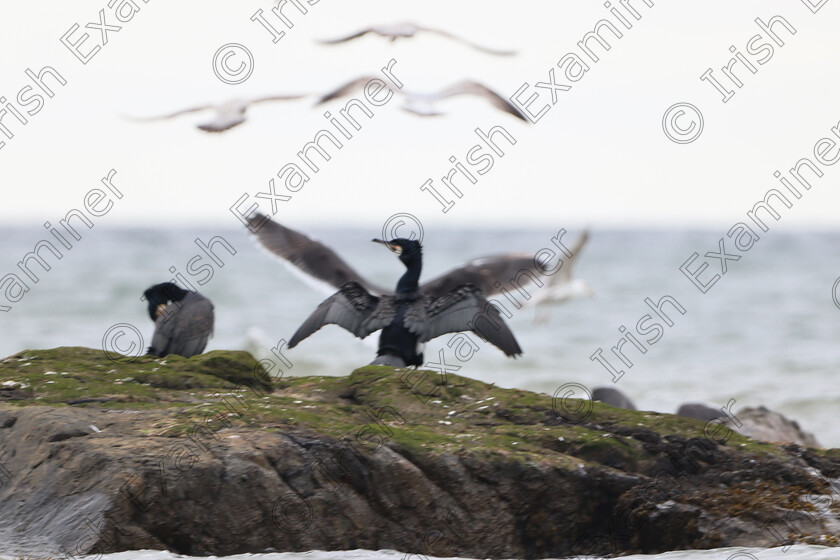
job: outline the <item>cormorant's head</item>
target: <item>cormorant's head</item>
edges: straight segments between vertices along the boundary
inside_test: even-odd
[[[407,267],[409,263],[421,258],[422,247],[418,241],[401,238],[397,238],[390,241],[386,241],[378,239],[373,239],[372,241],[383,245],[396,254]]]
[[[162,310],[165,306],[171,302],[176,302],[182,300],[189,292],[170,282],[153,285],[143,293],[148,303],[148,309],[149,315],[152,321],[156,321]]]

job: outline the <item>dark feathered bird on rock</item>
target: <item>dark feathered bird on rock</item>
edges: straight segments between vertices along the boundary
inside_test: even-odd
[[[188,357],[202,353],[206,346],[209,338],[213,334],[214,320],[213,305],[210,300],[198,293],[184,290],[172,282],[155,284],[144,292],[144,296],[148,303],[149,316],[155,323],[155,329],[151,345],[148,349],[148,354],[160,357],[172,354]]]
[[[515,357],[522,353],[516,340],[496,308],[486,300],[480,289],[471,284],[463,284],[441,295],[430,295],[418,287],[422,264],[422,247],[418,241],[398,238],[390,241],[372,240],[384,245],[397,255],[407,270],[398,281],[395,295],[374,296],[358,282],[352,281],[346,283],[333,295],[324,301],[304,322],[291,338],[288,348],[293,348],[301,341],[327,324],[338,324],[361,339],[382,328],[379,342],[378,357],[373,363],[403,367],[409,365],[419,366],[423,364],[422,345],[429,340],[448,333],[471,331],[500,349],[508,356]]]

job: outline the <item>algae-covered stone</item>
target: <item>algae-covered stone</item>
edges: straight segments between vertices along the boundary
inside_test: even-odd
[[[256,360],[244,352],[213,352],[188,359],[176,356],[108,359],[104,352],[82,348],[25,351],[0,361],[0,388],[8,381],[9,394],[0,411],[0,543],[39,544],[38,552],[56,554],[62,545],[73,555],[155,547],[183,554],[220,555],[276,550],[387,548],[425,555],[506,558],[566,557],[728,546],[771,546],[789,538],[791,518],[798,523],[792,541],[835,543],[825,535],[840,521],[830,496],[840,469],[839,453],[760,443],[725,429],[707,430],[705,422],[652,412],[625,410],[585,400],[578,415],[563,415],[550,395],[502,388],[457,375],[382,366],[361,367],[344,377],[286,377],[272,385]]]
[[[153,402],[157,400],[168,400],[166,395],[155,389],[188,390],[216,388],[229,390],[237,387],[246,386],[265,391],[271,389],[271,380],[263,367],[249,353],[240,351],[215,351],[187,358],[175,355],[160,358],[152,356],[126,357],[113,358],[101,350],[78,347],[62,347],[48,350],[26,350],[0,360],[0,384],[6,382],[15,383],[30,390],[6,396],[5,400],[27,402],[37,401],[73,403],[86,399],[120,402]]]

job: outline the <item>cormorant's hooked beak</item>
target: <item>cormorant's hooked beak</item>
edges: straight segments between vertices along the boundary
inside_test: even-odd
[[[374,238],[372,242],[378,243],[383,245],[393,252],[399,254],[402,252],[402,248],[398,245],[395,245],[383,240]]]

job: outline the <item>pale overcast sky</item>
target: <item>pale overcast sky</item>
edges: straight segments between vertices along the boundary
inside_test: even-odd
[[[130,0],[121,1],[122,24],[106,0],[55,3],[13,2],[4,5],[0,92],[10,106],[0,120],[12,137],[0,133],[0,182],[3,186],[0,223],[40,226],[84,205],[85,196],[112,169],[122,199],[116,199],[101,223],[160,226],[177,222],[237,226],[230,208],[243,195],[269,212],[271,203],[255,194],[269,190],[269,182],[322,129],[336,132],[323,113],[339,114],[347,100],[313,108],[316,96],[358,76],[378,76],[389,60],[405,91],[432,92],[463,78],[478,80],[508,98],[527,83],[520,100],[538,95],[529,110],[551,107],[536,124],[525,123],[473,97],[453,98],[436,106],[447,115],[424,119],[401,110],[402,97],[395,95],[362,124],[298,191],[290,194],[277,178],[275,190],[292,198],[278,203],[278,218],[294,226],[382,223],[389,215],[407,211],[427,224],[527,226],[548,225],[715,227],[737,223],[773,187],[804,156],[816,162],[815,145],[840,123],[840,79],[835,56],[840,50],[840,3],[818,1],[698,1],[528,2],[463,1],[377,2],[298,1],[307,14],[288,1],[282,10],[294,27],[284,27],[266,1],[135,0],[139,11],[133,14]],[[786,191],[793,208],[781,210],[781,227],[836,227],[840,172],[829,165],[838,148],[822,144],[821,177],[798,200]],[[263,104],[249,109],[247,123],[216,136],[194,128],[209,115],[194,113],[160,122],[135,122],[125,117],[152,116],[229,98],[299,93],[312,95],[301,100]],[[371,35],[335,46],[317,43],[367,26],[408,20],[440,28],[491,48],[517,50],[517,56],[492,56],[439,36],[421,35],[393,43]],[[245,46],[254,58],[251,76],[241,84],[224,84],[213,72],[213,54],[231,42]],[[689,102],[703,114],[703,132],[691,143],[674,143],[662,129],[667,108]],[[504,155],[493,154],[493,166],[466,163],[469,151],[481,142],[474,129],[488,130],[501,125],[517,144],[493,136]],[[44,78],[53,95],[39,109],[32,94],[42,92],[25,73],[48,66],[56,70],[67,84]],[[85,54],[103,41],[99,28],[101,10],[106,24],[122,26],[105,34],[107,42],[83,65],[60,40],[67,32],[69,43],[90,35],[78,49]],[[603,19],[622,31],[620,40],[601,27],[609,52],[592,40],[586,44],[599,60],[594,63],[577,43]],[[440,182],[453,166],[451,157],[474,172],[475,184],[455,175],[463,196],[457,200]],[[565,74],[581,69],[556,64],[571,52],[588,64],[589,70],[573,83]],[[423,185],[428,179],[456,202],[447,214]],[[251,17],[259,10],[285,34],[279,41]],[[725,104],[712,82],[699,79],[710,67],[721,86],[735,92]],[[693,117],[686,112],[672,121],[688,139]],[[739,89],[721,69],[739,55],[730,72],[743,84]],[[560,89],[535,88],[536,82],[549,82],[551,70]],[[243,62],[234,55],[227,62],[233,69]]]

